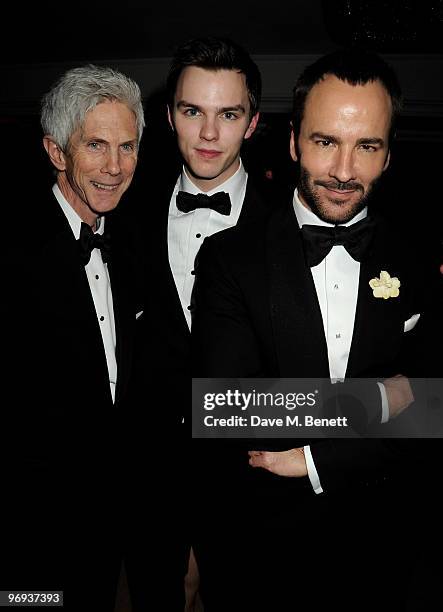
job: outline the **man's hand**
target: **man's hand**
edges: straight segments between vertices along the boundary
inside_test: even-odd
[[[289,450],[280,452],[262,451],[248,451],[249,457],[249,464],[253,467],[260,467],[280,476],[297,477],[307,476],[307,468],[303,448],[295,448]]]
[[[387,395],[389,410],[389,414],[390,418],[394,418],[397,416],[415,400],[410,386],[408,378],[401,375],[397,375],[383,381]]]

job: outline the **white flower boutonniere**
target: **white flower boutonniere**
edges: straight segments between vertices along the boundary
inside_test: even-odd
[[[401,284],[397,277],[391,277],[389,273],[385,271],[381,271],[380,278],[374,278],[369,281],[369,284],[373,292],[374,297],[379,298],[387,299],[391,297],[399,297],[399,288]]]

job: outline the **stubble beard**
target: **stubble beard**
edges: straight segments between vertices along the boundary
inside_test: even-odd
[[[315,215],[324,222],[332,224],[342,224],[346,223],[352,219],[372,201],[373,189],[380,179],[380,176],[372,181],[365,192],[363,186],[359,183],[355,182],[341,183],[337,181],[314,181],[311,175],[305,168],[301,167],[298,188],[299,194],[303,200]],[[317,186],[325,185],[338,191],[342,190],[353,189],[360,191],[362,196],[349,208],[345,210],[348,204],[340,200],[335,200],[329,197],[326,204],[315,188]],[[331,214],[332,212],[336,213],[342,209],[343,215]]]

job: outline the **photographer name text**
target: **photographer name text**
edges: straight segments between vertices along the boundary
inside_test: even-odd
[[[317,418],[310,415],[305,415],[301,418],[297,415],[288,415],[284,418],[266,418],[256,415],[242,416],[234,415],[227,418],[218,418],[211,415],[206,415],[203,420],[205,427],[303,427],[348,427],[347,418],[343,416],[334,418]]]

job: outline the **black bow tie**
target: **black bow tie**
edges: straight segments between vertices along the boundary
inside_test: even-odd
[[[348,253],[357,261],[361,261],[371,242],[375,225],[375,221],[371,217],[366,217],[360,221],[349,226],[338,226],[330,227],[311,225],[303,225],[301,230],[306,261],[310,268],[319,264],[328,254],[333,246],[338,245],[344,246]]]
[[[97,233],[94,233],[89,225],[85,223],[81,223],[80,235],[77,242],[80,256],[83,265],[86,266],[90,259],[91,253],[94,248],[101,249],[102,259],[106,264],[110,257],[110,239],[109,234],[105,234],[101,235]]]
[[[231,211],[231,204],[229,194],[225,192],[218,192],[210,196],[201,193],[196,195],[181,191],[178,191],[176,199],[176,205],[179,211],[187,213],[194,210],[197,208],[210,208],[223,215],[229,215]]]

